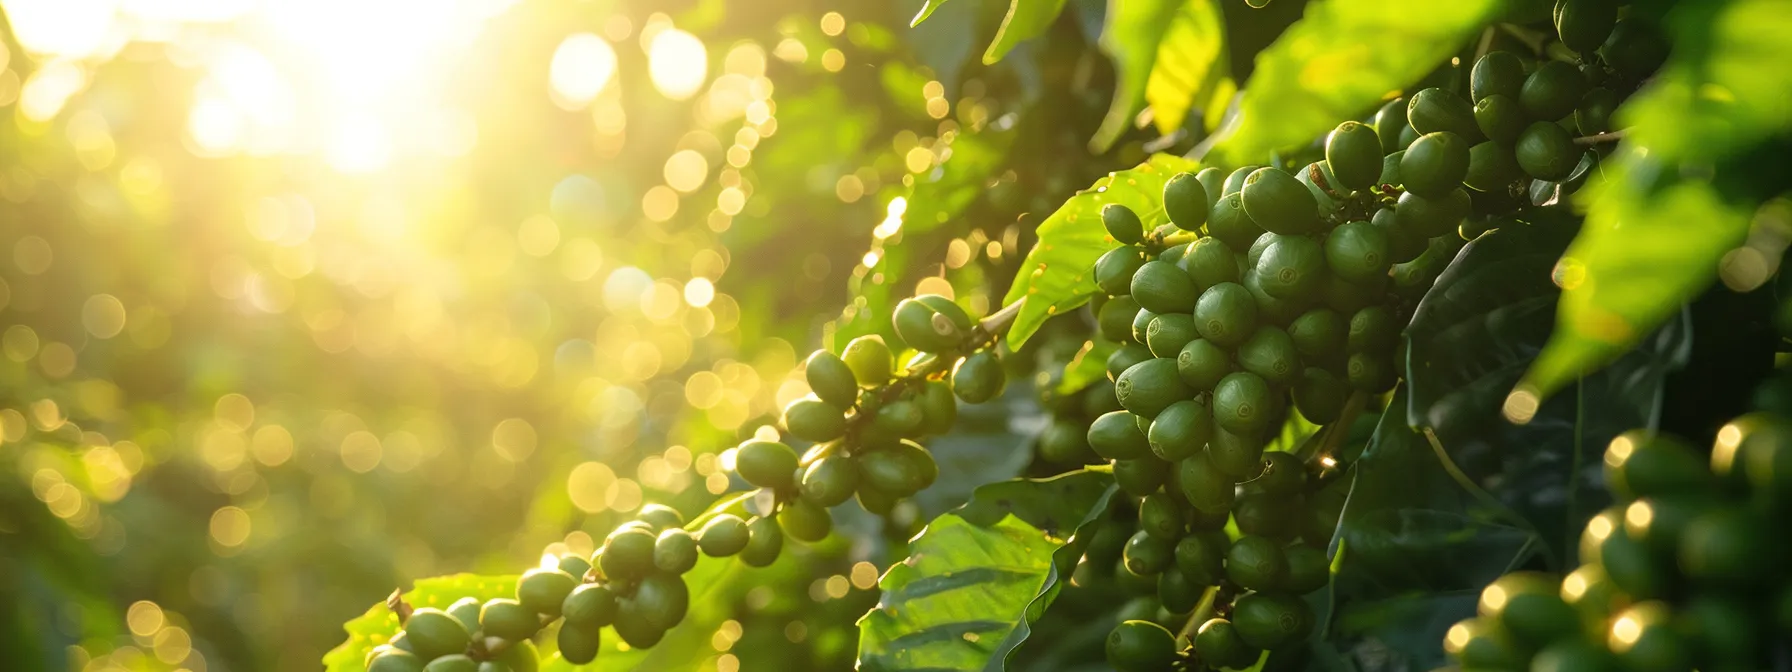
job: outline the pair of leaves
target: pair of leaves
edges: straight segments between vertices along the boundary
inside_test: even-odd
[[[1462,0],[1442,3],[1428,0],[1319,0],[1309,3],[1304,16],[1257,56],[1255,69],[1242,94],[1237,117],[1207,155],[1207,162],[1226,167],[1264,162],[1272,151],[1301,146],[1330,131],[1341,120],[1359,118],[1432,70],[1496,16],[1502,4],[1496,0]]]
[[[888,569],[878,584],[884,592],[878,606],[860,619],[859,670],[1002,670],[1009,656],[1031,635],[1031,624],[1041,617],[1063,586],[1082,551],[1082,541],[1105,514],[1116,491],[1111,475],[1098,471],[1079,471],[1049,479],[1008,481],[982,486],[964,507],[934,519],[911,544],[909,558]]]
[[[1577,395],[1564,395],[1541,406],[1527,424],[1517,425],[1505,421],[1504,394],[1538,355],[1549,335],[1560,292],[1550,280],[1550,270],[1574,232],[1571,220],[1537,213],[1534,224],[1513,224],[1486,234],[1465,246],[1417,307],[1407,332],[1409,393],[1405,420],[1415,427],[1429,427],[1462,473],[1541,533],[1551,556],[1562,570],[1572,567],[1574,543],[1584,522],[1610,499],[1601,486],[1600,457],[1607,442],[1625,430],[1656,427],[1666,376],[1690,357],[1689,329],[1684,319],[1669,324],[1606,370],[1581,380]]]
[[[1227,61],[1223,21],[1217,0],[1111,0],[1099,43],[1102,50],[1113,60],[1118,80],[1111,106],[1090,144],[1092,152],[1106,151],[1131,125],[1134,118],[1147,102],[1151,104],[1159,132],[1168,134],[1180,127],[1191,109],[1207,109],[1220,90]]]
[[[1092,187],[1071,197],[1037,228],[1038,241],[1029,252],[1003,301],[1004,305],[1027,298],[1007,336],[1010,347],[1018,349],[1050,317],[1081,306],[1099,290],[1093,278],[1093,264],[1103,253],[1119,245],[1101,225],[1101,207],[1114,202],[1132,208],[1149,230],[1169,222],[1162,206],[1163,184],[1176,173],[1199,170],[1199,163],[1171,155],[1157,154],[1135,168],[1110,174],[1096,181]]]
[[[1588,190],[1586,225],[1557,270],[1558,281],[1566,288],[1554,337],[1513,395],[1525,401],[1550,395],[1580,374],[1606,364],[1670,316],[1717,277],[1724,255],[1745,241],[1753,211],[1764,195],[1744,185],[1784,170],[1783,152],[1761,152],[1759,144],[1792,128],[1792,71],[1760,65],[1792,60],[1792,16],[1781,1],[1737,0],[1721,4],[1691,3],[1679,7],[1667,20],[1676,27],[1675,49],[1665,69],[1620,111],[1618,119],[1629,130],[1623,146]]]
[[[1062,10],[1067,0],[1011,0],[1010,6],[993,41],[981,59],[984,64],[993,64],[1005,56],[1020,43],[1044,33]],[[947,0],[927,0],[911,22],[911,27],[919,25],[934,13]]]

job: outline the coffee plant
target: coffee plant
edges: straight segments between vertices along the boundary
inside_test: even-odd
[[[0,631],[20,669],[316,669],[338,672],[533,672],[575,670],[1118,670],[1792,670],[1792,422],[1792,282],[1778,272],[1792,241],[1792,8],[1788,0],[930,0],[902,3],[781,1],[552,3],[477,11],[461,32],[499,37],[429,42],[407,22],[375,31],[421,54],[474,53],[460,85],[512,106],[522,65],[547,73],[554,118],[480,101],[478,121],[405,120],[445,132],[428,159],[403,129],[305,148],[307,133],[263,137],[298,118],[267,113],[279,66],[183,33],[215,19],[124,29],[120,46],[79,51],[49,27],[74,17],[11,11],[0,93],[19,107],[0,135],[19,167],[0,173],[0,232],[14,253],[0,274],[0,464],[24,476],[0,486]],[[160,101],[173,72],[214,58],[179,129],[119,101]],[[167,236],[183,217],[208,222],[229,198],[230,235]],[[374,79],[333,96],[363,103],[417,84]]]

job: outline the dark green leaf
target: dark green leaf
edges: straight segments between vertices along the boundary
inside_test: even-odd
[[[482,600],[513,596],[518,576],[485,576],[469,574],[456,574],[417,580],[412,590],[403,594],[403,599],[414,608],[432,607],[444,610],[459,598],[472,597]],[[327,672],[358,672],[364,669],[364,660],[368,651],[390,639],[400,630],[397,615],[381,602],[371,607],[363,614],[345,623],[344,628],[348,634],[348,639],[328,652],[323,659]]]
[[[1151,107],[1155,126],[1160,134],[1168,135],[1181,128],[1191,111],[1206,112],[1217,97],[1234,89],[1230,83],[1223,85],[1229,64],[1222,14],[1217,0],[1188,0],[1178,9],[1157,47],[1156,58],[1145,87],[1144,98]]]
[[[983,63],[992,64],[1000,60],[1018,44],[1045,32],[1061,11],[1067,0],[1013,0],[993,42],[983,56]],[[929,0],[930,6],[934,0]]]
[[[911,543],[909,559],[892,566],[879,581],[883,594],[878,606],[860,620],[859,669],[871,671],[904,670],[969,670],[1002,669],[1007,656],[1029,636],[1031,626],[1056,596],[1081,551],[1079,532],[1104,515],[1115,490],[1109,473],[1082,471],[1044,480],[1018,480],[985,485],[961,510],[938,517]]]
[[[1145,103],[1147,86],[1157,58],[1159,46],[1185,0],[1111,0],[1099,43],[1102,50],[1113,61],[1118,80],[1114,97],[1100,127],[1090,141],[1090,149],[1096,153],[1104,152],[1125,132]]]
[[[1236,165],[1262,162],[1273,151],[1306,144],[1331,130],[1342,120],[1360,118],[1384,100],[1418,80],[1464,44],[1498,12],[1501,3],[1494,0],[1435,2],[1428,0],[1331,0],[1308,3],[1305,16],[1256,57],[1256,70],[1245,85],[1235,126],[1209,153],[1211,164]]]
[[[1744,241],[1752,214],[1762,195],[1737,187],[1776,170],[1728,163],[1753,144],[1792,128],[1792,70],[1761,65],[1792,60],[1792,16],[1782,3],[1769,0],[1740,0],[1722,5],[1691,2],[1670,16],[1676,26],[1676,48],[1667,66],[1620,111],[1619,122],[1628,128],[1624,143],[1604,169],[1604,179],[1589,187],[1586,224],[1556,273],[1567,290],[1559,310],[1558,328],[1514,395],[1516,402],[1531,404],[1566,385],[1580,374],[1606,364],[1669,317],[1716,278],[1723,255]]]
[[[1138,167],[1113,173],[1096,181],[1092,187],[1074,195],[1038,227],[1039,241],[1029,252],[1003,302],[1006,306],[1026,296],[1027,300],[1006,338],[1015,349],[1025,342],[1047,318],[1083,305],[1097,290],[1091,268],[1100,255],[1117,245],[1101,225],[1100,208],[1110,202],[1130,206],[1141,218],[1148,230],[1169,222],[1161,203],[1163,185],[1173,174],[1198,170],[1199,164],[1173,155],[1155,154]]]
[[[1590,516],[1609,501],[1601,486],[1600,456],[1610,439],[1629,429],[1654,426],[1667,372],[1685,362],[1689,346],[1684,320],[1674,321],[1605,371],[1584,378],[1579,393],[1564,394],[1545,403],[1527,425],[1511,425],[1501,416],[1506,392],[1537,355],[1548,336],[1560,292],[1550,280],[1550,270],[1573,231],[1568,221],[1540,220],[1534,225],[1507,226],[1479,237],[1463,249],[1419,305],[1408,331],[1410,396],[1407,422],[1433,429],[1443,447],[1466,475],[1539,530],[1557,559],[1570,560],[1573,549],[1569,541]]]

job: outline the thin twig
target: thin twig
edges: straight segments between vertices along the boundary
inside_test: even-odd
[[[1620,141],[1626,137],[1628,129],[1617,129],[1617,130],[1580,137],[1574,138],[1573,142],[1577,145],[1590,146],[1603,143]]]

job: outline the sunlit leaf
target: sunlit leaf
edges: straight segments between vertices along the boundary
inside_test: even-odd
[[[1361,117],[1385,99],[1418,80],[1472,37],[1500,8],[1498,0],[1464,0],[1444,3],[1425,0],[1318,0],[1307,5],[1305,15],[1256,57],[1256,69],[1245,84],[1236,127],[1208,153],[1208,161],[1220,165],[1240,165],[1264,161],[1271,151],[1303,145],[1328,132],[1341,121]]]
[[[1096,338],[1086,342],[1084,346],[1067,365],[1054,390],[1058,394],[1069,394],[1081,390],[1106,377],[1106,359],[1118,348],[1118,344],[1104,339]]]
[[[1105,151],[1125,132],[1145,103],[1147,85],[1158,55],[1158,49],[1184,0],[1109,0],[1106,20],[1098,44],[1113,62],[1118,78],[1113,99],[1100,127],[1090,141],[1091,150],[1098,153]]]
[[[1144,97],[1152,110],[1154,123],[1159,133],[1167,135],[1181,128],[1190,112],[1207,110],[1215,96],[1222,92],[1221,80],[1225,78],[1229,63],[1222,16],[1217,0],[1189,0],[1179,8],[1158,46],[1156,57],[1145,88]]]
[[[1171,155],[1157,154],[1133,169],[1112,173],[1069,199],[1038,227],[1039,242],[1030,250],[1004,300],[1005,306],[1027,296],[1027,301],[1006,337],[1013,348],[1022,345],[1046,319],[1084,304],[1097,290],[1091,268],[1100,255],[1118,245],[1106,232],[1100,221],[1100,208],[1109,203],[1119,203],[1134,209],[1149,230],[1169,222],[1160,205],[1163,185],[1173,174],[1198,170],[1198,163]]]
[[[1009,10],[1005,16],[996,36],[983,57],[984,64],[993,64],[1001,59],[1018,44],[1041,34],[1047,30],[1063,8],[1066,0],[1012,0]]]
[[[431,607],[443,610],[461,598],[473,597],[482,601],[494,598],[514,596],[518,576],[485,576],[470,574],[456,574],[447,576],[422,579],[415,582],[413,589],[403,594],[403,599],[414,608]],[[371,607],[362,615],[343,624],[349,637],[322,658],[327,672],[357,672],[364,669],[364,660],[368,651],[388,640],[401,629],[397,616],[384,602]]]
[[[925,0],[924,4],[910,23],[911,27],[918,26],[930,16],[937,9],[948,0]]]
[[[1526,375],[1514,397],[1529,404],[1556,391],[1582,373],[1605,364],[1668,317],[1716,278],[1723,255],[1744,241],[1752,214],[1762,195],[1748,186],[1768,170],[1730,163],[1748,145],[1792,127],[1792,70],[1761,66],[1792,60],[1792,15],[1781,1],[1743,0],[1722,7],[1701,34],[1689,19],[1706,18],[1689,9],[1676,39],[1690,46],[1674,53],[1666,68],[1622,109],[1618,120],[1629,129],[1623,146],[1605,166],[1604,179],[1588,186],[1586,224],[1557,269],[1557,281],[1566,289],[1551,342]]]
[[[1116,489],[1109,473],[1081,471],[1045,480],[1020,480],[985,485],[960,510],[937,517],[912,543],[908,559],[891,567],[879,581],[884,594],[877,607],[860,619],[859,670],[999,670],[1007,656],[1029,636],[1031,622],[1037,620],[1057,594],[1081,551],[1080,532],[1103,515]]]

